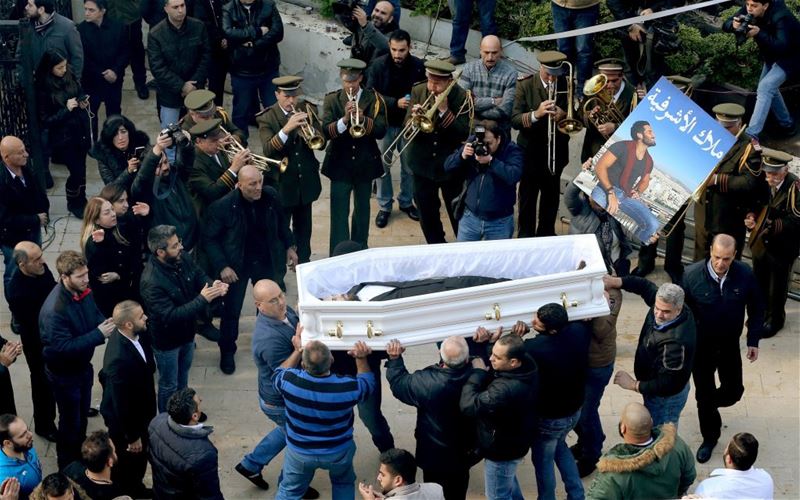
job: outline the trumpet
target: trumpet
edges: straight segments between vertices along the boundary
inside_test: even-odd
[[[272,172],[272,165],[277,166],[280,173],[284,173],[288,166],[288,158],[284,157],[281,161],[254,154],[251,151],[247,164],[251,165],[264,172]],[[220,126],[220,128],[226,135],[223,145],[221,149],[232,163],[234,156],[245,149],[233,135]]]
[[[300,132],[301,136],[311,150],[320,150],[324,147],[325,141],[321,134],[313,127],[313,122],[318,121],[318,118],[310,104],[306,103],[306,112],[308,116],[308,119],[304,121],[300,128]],[[291,115],[293,115],[297,112],[293,104],[291,107]]]
[[[357,139],[362,137],[366,134],[365,121],[363,114],[360,111],[357,101],[357,93],[353,94],[349,88],[347,92],[349,102],[353,103],[355,111],[351,112],[350,121],[350,127],[349,132],[352,137]]]
[[[446,89],[438,95],[431,93],[415,112],[413,112],[409,120],[407,121],[395,140],[387,147],[382,156],[383,163],[391,165],[393,161],[393,150],[400,140],[404,140],[404,146],[397,152],[399,157],[403,152],[414,139],[420,131],[427,134],[433,132],[435,128],[434,121],[434,116],[438,112],[438,108],[446,99],[459,80],[461,73],[461,70],[453,74],[453,79]],[[469,97],[465,105],[470,102]]]
[[[602,123],[613,123],[618,125],[624,121],[624,117],[614,101],[612,96],[608,88],[606,75],[599,73],[585,82],[583,92],[587,99],[583,107],[584,114],[595,127],[599,127]],[[599,111],[593,114],[590,112],[596,107],[600,107]]]

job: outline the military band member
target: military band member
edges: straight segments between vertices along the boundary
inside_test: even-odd
[[[195,142],[195,151],[194,162],[188,180],[187,187],[192,198],[194,206],[200,220],[206,207],[235,189],[239,170],[247,163],[249,151],[245,149],[240,151],[231,159],[222,150],[222,145],[226,138],[225,132],[220,128],[221,120],[216,118],[208,120],[202,120],[189,130]]]
[[[406,148],[405,154],[414,176],[414,197],[419,211],[421,228],[427,243],[445,243],[445,235],[441,221],[439,192],[441,191],[454,234],[457,234],[458,222],[454,216],[452,201],[460,195],[463,185],[462,173],[444,172],[444,161],[468,137],[471,127],[471,119],[473,106],[471,94],[455,84],[432,114],[433,129],[431,133],[419,132]],[[410,105],[407,109],[405,121],[411,120],[414,113],[425,113],[421,106],[431,94],[440,95],[453,83],[453,73],[456,67],[446,61],[433,60],[425,62],[427,80],[412,87]]]
[[[597,61],[594,65],[600,75],[604,75],[606,79],[606,85],[601,92],[611,97],[611,101],[621,117],[625,119],[632,110],[632,105],[636,92],[634,86],[624,79],[624,64],[622,60],[615,58],[607,58]],[[613,134],[621,123],[608,119],[599,123],[593,118],[594,114],[590,112],[584,116],[586,131],[581,154],[581,161],[585,162],[590,160]],[[610,113],[605,113],[602,118],[610,118]],[[598,111],[596,107],[594,111]]]
[[[760,171],[760,154],[751,144],[749,136],[741,132],[743,123],[742,118],[746,110],[736,103],[721,103],[713,108],[717,121],[731,133],[738,136],[737,141],[721,161],[716,172],[710,179],[700,198],[695,205],[695,261],[708,257],[711,242],[716,235],[722,233],[730,235],[736,239],[736,258],[741,259],[745,238],[745,227],[740,222],[753,207],[755,197],[763,195],[764,177]]]
[[[360,88],[366,63],[357,59],[346,59],[339,62],[342,89],[331,92],[324,97],[322,120],[324,134],[329,142],[321,172],[331,180],[330,207],[331,224],[329,254],[333,253],[334,248],[342,241],[353,240],[367,248],[370,214],[370,200],[372,181],[383,174],[383,165],[376,139],[380,139],[385,135],[387,123],[386,106],[381,96],[373,90]],[[349,220],[351,191],[353,195],[354,209],[351,222]]]
[[[301,99],[302,93],[300,86],[304,78],[296,76],[283,76],[271,80],[276,89],[275,93],[277,102],[259,114],[256,118],[265,156],[278,160],[288,158],[288,167],[278,178],[278,189],[282,206],[286,215],[290,220],[300,264],[309,262],[311,253],[312,217],[312,203],[319,198],[321,190],[319,171],[319,163],[301,127],[312,126],[318,142],[317,149],[324,147],[323,131],[319,121],[305,111],[310,108],[316,115],[316,106]]]
[[[215,104],[216,93],[205,89],[198,89],[187,94],[184,100],[184,105],[188,112],[181,120],[181,127],[185,130],[189,132],[194,125],[203,120],[207,120],[215,118],[221,120],[221,126],[228,132],[238,139],[242,145],[247,146],[247,139],[240,129],[233,124],[230,114],[223,108]]]
[[[548,121],[550,117],[555,124],[566,117],[567,101],[566,96],[567,82],[563,75],[562,63],[566,60],[565,54],[555,51],[543,51],[538,54],[539,72],[518,82],[511,121],[512,127],[520,131],[517,142],[525,151],[526,159],[518,190],[519,207],[518,222],[518,237],[526,237],[555,235],[555,224],[559,203],[561,174],[569,159],[569,136],[552,129],[555,136],[555,148],[551,153],[555,158],[553,165],[548,157]],[[553,84],[558,91],[553,99],[549,98],[548,89]],[[549,170],[554,165],[554,171]]]
[[[753,259],[753,269],[762,291],[765,295],[766,309],[762,339],[774,336],[785,324],[785,305],[794,262],[800,253],[800,179],[788,171],[788,163],[792,160],[792,156],[784,152],[761,147],[761,167],[765,175],[769,190],[769,200],[759,213],[752,212],[748,214],[745,220],[746,227],[751,230],[750,243]]]

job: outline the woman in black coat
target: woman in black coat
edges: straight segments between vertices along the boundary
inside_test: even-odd
[[[115,183],[120,184],[129,192],[144,153],[150,149],[149,139],[146,133],[136,129],[135,125],[127,117],[120,115],[112,115],[106,119],[99,138],[92,151],[92,156],[97,160],[99,173],[105,185]]]
[[[88,201],[81,233],[81,246],[88,263],[90,284],[97,306],[106,317],[110,317],[116,304],[126,299],[138,300],[138,279],[141,274],[142,263],[139,248],[121,232],[117,222],[117,217],[111,202],[95,196]]]
[[[46,150],[54,156],[61,158],[69,171],[69,176],[66,182],[66,193],[68,210],[76,217],[82,218],[84,208],[87,202],[85,194],[86,184],[86,156],[90,145],[89,100],[84,94],[77,79],[69,67],[65,56],[56,51],[48,50],[43,56],[36,73],[36,85],[39,120],[44,132],[43,136]]]

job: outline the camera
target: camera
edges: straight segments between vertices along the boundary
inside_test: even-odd
[[[471,145],[474,150],[476,156],[488,156],[489,152],[487,147],[484,141],[485,139],[485,134],[486,130],[484,126],[476,125],[474,131],[475,138]]]
[[[185,147],[190,144],[190,140],[188,139],[179,125],[174,123],[170,123],[166,128],[161,131],[161,135],[165,135],[169,137],[172,141],[173,145],[181,147]]]
[[[743,44],[747,39],[747,34],[751,28],[751,24],[753,20],[753,16],[750,14],[745,14],[747,15],[739,16],[736,20],[741,24],[738,28],[734,30],[734,33],[737,45]]]
[[[366,2],[362,0],[335,0],[331,5],[334,15],[344,26],[354,32],[354,21],[352,18],[353,12],[355,8],[360,7],[363,9],[366,7]]]

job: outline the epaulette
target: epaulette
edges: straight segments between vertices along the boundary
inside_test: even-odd
[[[338,92],[343,89],[335,89],[325,94],[325,97],[327,97],[327,96]]]
[[[223,122],[224,123],[228,123],[230,120],[230,116],[224,108],[220,106],[216,106],[216,111],[219,115]]]
[[[517,81],[523,81],[529,79],[534,75],[532,74],[527,74],[529,75],[518,76]]]

